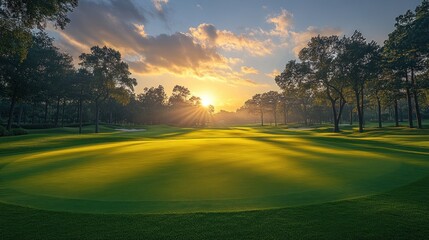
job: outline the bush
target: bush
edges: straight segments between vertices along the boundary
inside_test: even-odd
[[[19,128],[23,129],[21,128],[30,129],[48,129],[56,127],[52,124],[24,124],[26,125],[22,125],[18,126],[19,125],[13,125],[14,128]]]
[[[4,126],[0,125],[0,138],[2,136],[6,136],[10,135],[10,134]]]
[[[17,129],[12,129],[13,136],[14,135],[24,135],[28,134],[28,131],[22,128],[15,128]]]

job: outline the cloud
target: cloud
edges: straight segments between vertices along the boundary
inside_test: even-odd
[[[259,71],[256,69],[252,67],[244,66],[241,67],[241,72],[245,74],[259,74]]]
[[[96,45],[103,45],[107,44],[120,50],[127,46],[133,46],[138,45],[141,32],[145,28],[139,27],[148,21],[146,18],[130,0],[114,0],[110,1],[97,2],[93,1],[81,1],[73,13],[70,14],[71,23],[67,27],[65,31],[56,30],[60,37],[57,43],[65,48],[64,50],[69,52],[75,56],[84,51],[88,51],[88,47]]]
[[[337,28],[332,28],[328,27],[320,28],[313,26],[308,27],[305,31],[297,32],[299,31],[294,31],[293,14],[284,9],[283,8],[279,14],[269,15],[266,22],[274,24],[274,28],[270,30],[265,30],[260,28],[254,29],[249,30],[249,35],[254,36],[270,36],[275,40],[273,40],[278,48],[291,48],[292,52],[298,57],[299,52],[304,48],[311,39],[311,38],[319,35],[322,36],[341,35],[342,33],[341,29]]]
[[[162,13],[164,12],[164,6],[168,4],[169,0],[152,0],[152,2],[154,6],[157,11],[157,12]]]
[[[199,44],[195,44],[191,37],[182,33],[176,33],[171,35],[163,34],[156,36],[148,36],[140,39],[139,52],[142,56],[141,61],[136,62],[131,65],[135,71],[142,73],[153,73],[169,71],[178,74],[190,71],[199,74],[200,69],[208,66],[213,65],[219,68],[228,68],[226,59],[219,54],[213,49],[208,49]]]
[[[133,24],[135,28],[135,31],[143,37],[146,37],[147,35],[145,31],[145,26],[142,24]]]
[[[215,48],[219,48],[226,51],[245,51],[249,53],[254,56],[263,56],[267,55],[272,54],[273,45],[270,39],[263,41],[243,35],[238,35],[230,31],[226,30],[218,30],[213,24],[202,23],[198,27],[189,29],[189,33],[197,40],[197,42],[207,47]]]
[[[266,74],[266,76],[271,77],[269,78],[275,79],[276,76],[280,75],[281,72],[277,69],[275,69],[271,72]]]
[[[312,37],[315,37],[319,35],[322,36],[326,36],[339,35],[343,34],[341,30],[337,28],[318,28],[311,26],[306,29],[306,31],[300,32],[291,32],[292,40],[294,44],[293,51],[296,56],[298,56],[299,52],[304,48],[306,47],[308,42],[310,41]]]
[[[128,62],[132,72],[147,75],[171,74],[190,77],[203,80],[220,81],[228,84],[256,86],[257,82],[242,77],[241,72],[236,72],[230,67],[243,61],[238,58],[228,58],[219,53],[217,48],[203,44],[191,34],[178,32],[171,34],[164,34],[152,36],[145,31],[145,25],[147,21],[144,10],[139,11],[136,5],[130,0],[113,0],[111,1],[81,1],[79,6],[70,16],[71,22],[64,31],[51,28],[50,31],[55,31],[59,37],[56,42],[61,49],[70,53],[75,59],[83,52],[88,52],[91,46],[97,45],[110,47],[120,51],[124,60]],[[210,36],[210,27],[204,31],[210,39],[218,39],[219,35],[215,29]]]
[[[273,36],[288,37],[290,31],[293,27],[293,16],[291,13],[284,9],[282,9],[280,14],[278,15],[272,15],[267,18],[267,22],[275,25],[275,28],[268,33]]]

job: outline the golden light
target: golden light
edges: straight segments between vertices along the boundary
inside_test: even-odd
[[[209,95],[204,95],[202,96],[201,97],[201,102],[202,106],[207,107],[211,105],[213,105],[213,98]]]

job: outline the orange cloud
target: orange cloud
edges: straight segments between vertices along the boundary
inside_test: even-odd
[[[266,74],[266,76],[271,77],[269,78],[275,79],[276,76],[280,75],[281,72],[277,69],[275,69],[271,72]]]
[[[238,35],[230,31],[226,30],[218,30],[213,24],[202,23],[198,27],[189,29],[190,35],[199,43],[205,46],[214,48],[214,47],[222,49],[226,51],[245,51],[249,53],[254,56],[263,56],[267,55],[272,54],[273,45],[270,39],[263,41],[243,35]]]
[[[245,74],[259,74],[259,71],[256,69],[252,67],[242,66],[241,68],[241,72]]]
[[[280,15],[270,16],[267,18],[267,22],[275,25],[274,29],[270,31],[270,35],[284,37],[288,37],[290,33],[290,29],[294,28],[293,27],[293,16],[291,13],[284,9],[282,9]]]
[[[270,50],[262,43],[242,36],[238,36],[229,31],[214,31],[216,35],[211,37],[209,29],[201,33],[208,34],[205,41],[202,36],[194,37],[191,32],[185,33],[163,34],[155,36],[148,35],[145,30],[146,18],[131,0],[116,0],[108,2],[83,1],[77,10],[70,15],[71,21],[65,31],[50,29],[57,32],[60,36],[56,43],[62,49],[72,54],[75,59],[83,52],[87,52],[92,45],[105,45],[119,50],[133,73],[148,75],[160,75],[168,73],[178,76],[185,76],[196,79],[223,82],[227,84],[238,85],[257,86],[257,82],[243,77],[241,73],[233,71],[232,66],[244,61],[239,58],[229,58],[222,55],[217,48],[208,44],[209,39],[215,39],[222,49],[233,49],[245,51],[250,51],[255,54],[264,54]],[[169,1],[154,1],[154,4],[164,5]],[[231,39],[232,43],[226,43],[227,39]]]

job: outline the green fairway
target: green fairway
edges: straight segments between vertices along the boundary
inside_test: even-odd
[[[72,135],[73,129],[54,130],[49,133],[35,132],[27,136],[0,138],[0,201],[10,204],[48,210],[93,213],[181,213],[255,210],[315,204],[361,197],[386,192],[421,179],[428,175],[429,159],[429,138],[427,132],[407,129],[374,130],[362,135],[347,131],[342,134],[332,134],[322,129],[310,130],[287,130],[283,129],[239,127],[220,129],[185,129],[166,127],[152,127],[142,132],[121,132],[106,128],[104,134]]]

